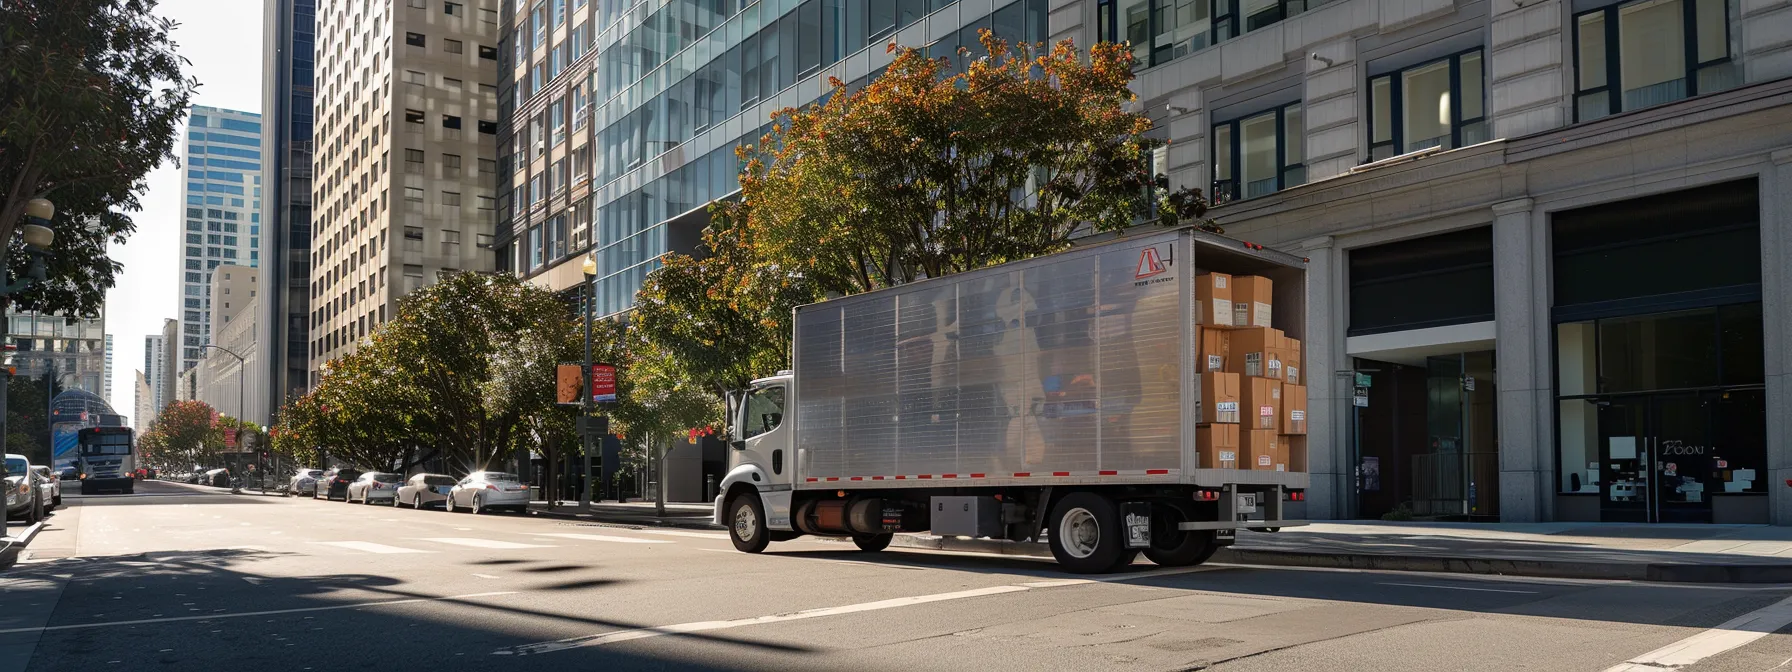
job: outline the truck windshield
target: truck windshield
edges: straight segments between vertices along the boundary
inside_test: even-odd
[[[746,402],[745,411],[741,420],[744,430],[743,438],[749,438],[769,432],[777,427],[781,422],[785,402],[783,386],[761,388],[752,391]]]

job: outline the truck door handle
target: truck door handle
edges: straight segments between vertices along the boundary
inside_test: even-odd
[[[777,449],[772,452],[772,467],[775,475],[781,475],[783,460],[783,453],[781,449]]]

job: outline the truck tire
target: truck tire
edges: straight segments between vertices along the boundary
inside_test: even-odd
[[[885,550],[890,544],[894,535],[889,533],[880,534],[853,534],[852,539],[856,546],[863,552],[877,552]]]
[[[1123,547],[1123,534],[1116,506],[1111,500],[1098,494],[1087,492],[1075,492],[1064,496],[1053,508],[1048,529],[1049,548],[1057,562],[1071,572],[1087,574],[1108,572],[1130,562],[1137,555]]]
[[[90,495],[94,494],[94,488],[86,481],[82,481],[80,490],[82,495]]]
[[[1212,532],[1197,530],[1183,531],[1176,529],[1177,524],[1195,519],[1195,511],[1180,503],[1161,502],[1153,505],[1153,546],[1144,551],[1144,555],[1155,564],[1166,567],[1181,567],[1198,565],[1210,558],[1218,548]]]
[[[756,494],[749,493],[738,496],[731,500],[727,508],[727,517],[724,521],[728,526],[730,538],[737,550],[748,553],[759,553],[765,550],[770,542],[770,532],[765,521],[763,506]]]
[[[129,495],[134,494],[134,482],[132,483],[127,483],[124,487],[123,494]]]

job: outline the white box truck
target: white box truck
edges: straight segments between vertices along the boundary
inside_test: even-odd
[[[1305,259],[1192,228],[1153,231],[1049,255],[799,307],[795,313],[793,369],[753,382],[749,389],[730,396],[730,469],[714,502],[716,523],[727,528],[738,550],[760,553],[769,543],[809,535],[849,537],[867,552],[885,549],[894,533],[917,532],[1023,541],[1045,539],[1058,563],[1078,573],[1106,572],[1129,564],[1141,553],[1162,565],[1196,565],[1233,540],[1236,528],[1277,528],[1304,523],[1283,518],[1284,502],[1302,499],[1310,476],[1296,471],[1200,468],[1196,437],[1201,411],[1195,276],[1208,271],[1272,279],[1274,324],[1291,338],[1304,338]]]

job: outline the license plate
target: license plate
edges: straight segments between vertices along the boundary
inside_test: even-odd
[[[1215,536],[1216,540],[1235,540],[1236,536],[1236,529],[1220,529],[1215,531]]]
[[[1237,513],[1255,513],[1257,510],[1257,497],[1255,493],[1242,493],[1237,495]]]

